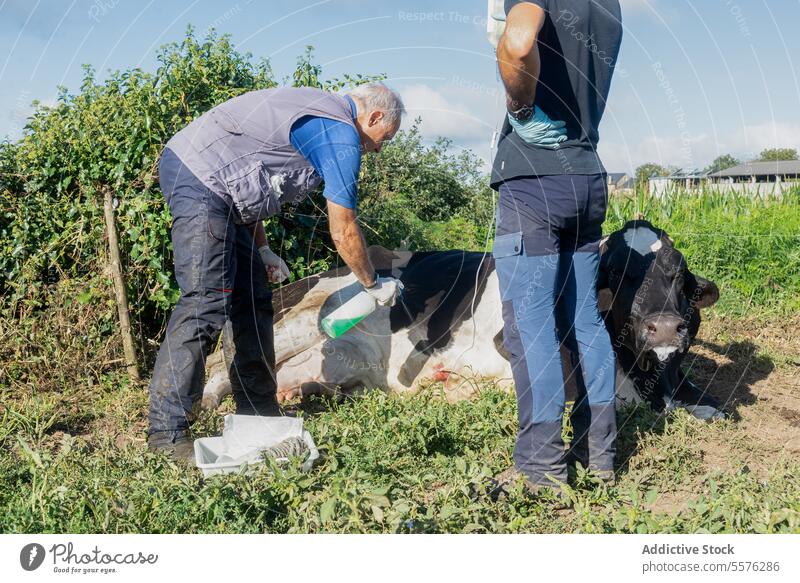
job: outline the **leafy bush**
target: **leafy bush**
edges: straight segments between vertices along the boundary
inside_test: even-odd
[[[153,75],[137,69],[114,73],[103,83],[96,82],[91,68],[87,66],[80,92],[74,96],[61,89],[56,107],[38,107],[28,122],[21,141],[3,148],[3,215],[0,229],[9,246],[0,253],[1,284],[11,295],[11,301],[29,298],[39,282],[51,283],[62,277],[82,277],[89,273],[101,273],[104,242],[101,187],[111,187],[119,204],[117,215],[132,302],[139,316],[168,308],[177,293],[169,272],[168,216],[157,186],[157,161],[164,142],[196,116],[216,104],[247,90],[274,86],[268,64],[253,65],[248,56],[236,53],[226,37],[197,41],[190,31],[183,43],[165,46],[157,57],[162,66]]]

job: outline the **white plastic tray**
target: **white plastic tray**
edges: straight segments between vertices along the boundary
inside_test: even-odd
[[[319,452],[310,433],[304,429],[302,419],[290,417],[271,417],[236,415],[225,415],[222,436],[201,438],[194,440],[194,447],[196,466],[207,476],[223,473],[237,472],[250,466],[264,463],[260,453],[265,449],[273,446],[290,437],[302,437],[309,449],[309,453],[302,467],[302,471],[308,471],[319,456]],[[277,458],[278,462],[287,461],[287,458]]]

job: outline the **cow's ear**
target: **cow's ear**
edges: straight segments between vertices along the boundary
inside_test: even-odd
[[[609,266],[611,262],[612,257],[616,251],[609,248],[608,242],[610,238],[610,235],[601,240],[599,247],[599,264],[597,285],[597,289],[600,290],[609,286],[608,279]]]
[[[598,301],[598,310],[601,312],[606,312],[610,310],[612,305],[613,299],[613,292],[607,287],[598,289],[597,293]]]
[[[719,290],[715,283],[702,277],[687,272],[684,289],[687,298],[693,307],[700,309],[709,307],[713,305],[719,300],[720,294]]]

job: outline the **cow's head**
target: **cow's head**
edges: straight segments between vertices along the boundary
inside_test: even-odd
[[[623,228],[615,232],[602,242],[598,291],[600,311],[611,311],[608,315],[613,342],[627,348],[633,352],[642,368],[648,369],[653,364],[667,362],[674,354],[685,353],[700,324],[699,310],[715,303],[720,298],[716,284],[690,273],[685,260],[664,231],[643,220],[628,221]]]

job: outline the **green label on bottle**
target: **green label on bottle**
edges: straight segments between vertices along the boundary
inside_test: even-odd
[[[342,319],[334,319],[326,318],[322,320],[321,324],[324,331],[332,338],[337,338],[341,336],[352,328],[366,317],[366,315],[354,318]]]

